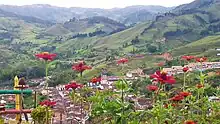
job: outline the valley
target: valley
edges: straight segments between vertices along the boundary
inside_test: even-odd
[[[84,59],[92,64],[103,60],[114,59],[114,56],[121,56],[128,53],[137,54],[144,54],[148,53],[153,54],[160,54],[167,51],[172,53],[175,58],[184,54],[190,54],[194,55],[201,51],[205,56],[214,56],[217,52],[214,50],[217,46],[219,34],[219,15],[217,11],[219,7],[219,2],[215,0],[215,3],[209,3],[209,6],[203,6],[199,8],[183,9],[179,9],[185,7],[181,6],[176,8],[172,11],[160,14],[150,21],[142,22],[136,25],[128,26],[122,23],[103,16],[95,16],[83,19],[79,19],[75,16],[62,23],[57,23],[50,20],[42,20],[35,17],[31,17],[30,15],[21,15],[13,13],[10,11],[5,11],[6,7],[10,8],[10,6],[6,6],[0,11],[2,16],[0,20],[1,32],[0,34],[1,38],[1,48],[3,54],[9,54],[8,56],[4,56],[3,63],[7,62],[10,66],[6,66],[6,70],[19,67],[21,72],[26,70],[20,65],[31,63],[28,61],[33,61],[33,54],[41,51],[45,51],[58,53],[58,59],[62,59],[65,61],[73,61],[79,59]],[[180,54],[175,52],[179,52],[186,46],[189,50],[192,44],[200,43],[198,42],[203,40],[203,45],[199,45],[196,48],[192,47],[193,51],[186,53],[184,51]],[[211,37],[215,47],[202,48],[204,44],[208,44],[208,40]],[[194,2],[184,6],[190,6],[190,5],[195,4]],[[44,6],[51,9],[54,7],[48,6]],[[13,9],[22,9],[18,7],[11,8]],[[146,8],[142,7],[143,10],[149,10]],[[24,6],[24,9],[31,6]],[[33,67],[38,65],[29,65]],[[150,64],[144,60],[146,64]],[[43,7],[43,5],[38,5]]]
[[[20,82],[23,78],[32,92],[37,91],[36,97],[20,94],[7,96],[13,97],[16,104],[23,105],[23,108],[14,106],[17,112],[25,108],[32,108],[29,117],[40,123],[49,123],[48,119],[53,123],[65,123],[116,124],[141,124],[148,123],[184,124],[210,123],[219,124],[219,67],[214,65],[220,61],[217,48],[220,48],[220,0],[196,0],[192,2],[174,7],[167,7],[152,5],[139,5],[109,9],[91,8],[69,7],[71,8],[60,7],[44,4],[39,4],[19,6],[9,5],[0,5],[0,86],[3,94],[14,85],[14,90],[23,90],[23,84],[15,85],[16,81],[14,77],[18,76]],[[37,112],[41,112],[47,116],[41,118]],[[194,120],[194,123],[184,123],[188,120]],[[3,108],[3,113],[8,111]],[[34,102],[28,99],[35,99]],[[2,95],[2,99],[7,101]],[[213,111],[208,108],[211,106]],[[18,98],[24,98],[24,101]],[[18,122],[18,113],[16,119]],[[216,97],[213,101],[212,97]]]

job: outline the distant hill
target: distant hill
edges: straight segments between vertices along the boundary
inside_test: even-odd
[[[73,11],[72,13],[70,9],[66,8],[52,6],[44,4],[35,4],[37,5],[32,5],[18,6],[4,5],[0,5],[0,8],[5,11],[12,12],[16,14],[26,16],[30,16],[41,19],[53,22],[61,22],[66,21],[73,17],[77,17],[77,16]]]
[[[184,4],[177,7],[172,11],[175,12],[179,12],[187,10],[198,9],[205,7],[211,6],[213,4],[219,4],[220,2],[220,0],[196,0],[188,4]]]
[[[162,45],[167,49],[171,49],[176,47],[177,46],[182,45],[198,40],[202,38],[210,35],[214,35],[218,32],[220,32],[220,27],[219,29],[220,21],[220,12],[219,14],[220,7],[219,0],[197,0],[193,2],[185,5],[180,6],[174,9],[175,10],[158,16],[157,16],[155,21],[152,22],[141,34],[142,40],[144,40],[148,41],[157,46],[160,45],[158,44]],[[207,1],[209,1],[209,4],[207,4]],[[165,40],[160,40],[163,39]]]
[[[131,6],[123,8],[104,9],[94,8],[85,8],[75,7],[69,8],[59,7],[48,5],[40,4],[36,4],[36,5],[16,6],[4,5],[0,5],[0,8],[4,10],[9,12],[13,12],[20,15],[27,16],[31,16],[53,22],[64,22],[74,17],[79,19],[88,18],[95,16],[102,16],[110,18],[117,21],[124,22],[135,23],[145,21],[151,19],[153,19],[152,15],[159,13],[162,13],[167,12],[173,9],[172,7],[170,8],[159,6]],[[140,16],[142,12],[140,11],[145,11],[145,14],[149,14],[148,18],[144,18],[140,17],[140,21],[136,16],[135,14],[136,14]],[[131,19],[132,17],[137,18],[135,20]]]
[[[67,21],[62,24],[58,24],[54,25],[48,29],[47,29],[45,33],[47,34],[56,35],[63,35],[67,34],[71,32],[72,34],[76,34],[91,33],[98,31],[102,31],[102,33],[108,35],[108,34],[112,34],[123,30],[127,28],[125,25],[119,22],[113,20],[106,17],[99,16],[95,16],[93,17],[82,19],[78,19],[74,18]]]
[[[219,0],[210,0],[209,4],[205,4],[208,0],[199,1],[201,0],[197,0],[193,2],[182,6],[189,7],[191,9],[181,9],[180,6],[174,9],[175,10],[180,9],[181,10],[177,12],[175,11],[171,11],[164,14],[161,14],[155,17],[155,21],[152,21],[147,23],[143,23],[135,26],[129,29],[104,38],[97,40],[97,46],[101,47],[114,48],[122,48],[126,51],[132,51],[133,47],[134,47],[140,51],[144,52],[148,52],[154,49],[158,52],[164,52],[182,46],[186,45],[195,41],[199,42],[203,38],[205,37],[219,34],[220,30],[220,12],[219,14],[220,7]],[[132,44],[131,40],[135,40],[136,35],[138,42],[136,44]],[[217,42],[216,46],[218,46],[219,39]],[[133,32],[129,32],[130,29]],[[195,47],[191,49],[196,49]],[[135,34],[135,35],[131,35],[131,34]],[[206,43],[208,44],[208,40]],[[126,35],[130,34],[129,36]],[[126,36],[128,37],[121,37]],[[182,51],[187,52],[188,51]]]
[[[41,19],[31,16],[32,15],[28,16],[24,16],[16,14],[12,12],[5,11],[1,9],[0,10],[0,17],[10,17],[23,20],[26,22],[31,23],[36,23],[44,25],[49,25],[47,26],[54,24],[52,22],[44,20],[45,19]]]
[[[149,12],[150,11],[145,10],[141,10],[133,13],[129,13],[131,14],[126,15],[126,18],[123,22],[123,23],[128,24],[133,24],[135,22],[143,22],[148,21],[155,20],[155,18],[157,15],[157,14]]]
[[[53,23],[33,17],[29,16],[23,16],[19,15],[9,12],[4,11],[0,9],[0,39],[5,40],[7,39],[11,41],[12,40],[15,38],[20,38],[21,34],[23,36],[28,34],[29,33],[38,32],[38,29],[45,28],[49,27],[49,26],[53,25]]]

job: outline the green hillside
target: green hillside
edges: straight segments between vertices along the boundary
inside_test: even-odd
[[[200,8],[193,7],[190,9],[185,10],[185,9],[181,10],[181,13],[170,12],[160,16],[157,16],[155,21],[139,24],[127,30],[108,36],[101,38],[91,40],[91,44],[93,44],[94,48],[101,49],[107,48],[110,49],[118,49],[123,48],[123,52],[131,52],[134,47],[137,51],[150,52],[147,50],[153,47],[157,47],[155,52],[164,52],[183,45],[193,42],[210,35],[213,35],[220,31],[219,27],[220,23],[219,19],[220,17],[218,12],[220,5],[214,1],[214,2],[209,4],[209,6],[203,6]],[[131,44],[131,41],[138,35],[138,43],[134,44]],[[195,4],[194,2],[187,5]],[[96,40],[95,42],[92,40]]]
[[[133,26],[127,27],[121,23],[105,17],[96,16],[94,17],[83,19],[79,19],[73,18],[64,23],[54,24],[32,17],[21,16],[10,12],[0,11],[0,41],[1,51],[0,55],[3,64],[0,64],[2,70],[6,69],[7,70],[16,70],[17,66],[19,71],[13,71],[17,74],[22,71],[25,74],[25,69],[24,63],[37,70],[31,62],[36,60],[33,55],[34,54],[39,52],[46,51],[59,54],[58,55],[57,59],[65,62],[74,61],[78,59],[85,59],[90,64],[98,68],[106,67],[110,69],[111,63],[115,63],[115,59],[126,55],[130,58],[131,54],[145,54],[145,58],[138,60],[131,58],[131,62],[128,64],[131,70],[139,67],[144,68],[149,68],[159,61],[163,61],[163,58],[153,57],[169,50],[175,58],[184,54],[189,54],[201,56],[215,56],[216,52],[214,49],[220,46],[219,36],[220,28],[220,16],[218,12],[220,5],[215,1],[206,6],[194,7],[193,8],[194,2],[186,6],[193,6],[189,9],[180,9],[182,7],[178,7],[173,11],[156,17],[155,21],[151,21],[137,24]],[[71,65],[59,63],[62,66],[55,66],[59,71]],[[117,73],[118,66],[115,70],[109,70],[112,72]],[[180,8],[178,12],[174,11]],[[7,67],[4,65],[7,63]]]
[[[58,24],[54,25],[49,28],[45,31],[46,34],[51,35],[56,35],[54,36],[59,35],[65,35],[69,33],[70,33],[70,31],[64,27],[63,26],[62,24]]]
[[[219,12],[218,11],[220,7],[220,3],[219,5],[218,2],[213,2],[206,6],[205,5],[199,8],[193,8],[185,10],[184,9],[180,11],[180,13],[171,12],[164,15],[158,16],[156,17],[156,21],[152,22],[150,26],[146,28],[145,29],[141,34],[140,40],[144,40],[156,45],[158,48],[158,42],[162,41],[161,40],[161,39],[165,39],[165,40],[161,42],[162,46],[168,49],[171,49],[200,39],[209,35],[213,35],[218,32],[220,31],[219,26],[220,22],[219,18],[220,18]],[[193,1],[193,3],[192,3],[186,6],[189,6],[194,3]]]
[[[121,46],[125,43],[130,43],[132,39],[133,39],[137,36],[141,34],[140,33],[151,23],[147,22],[146,23],[142,23],[137,25],[136,26],[126,30],[120,32],[109,36],[107,36],[96,41],[95,44],[95,48],[103,48],[105,47],[110,48],[114,48],[123,47]]]
[[[179,47],[172,50],[171,53],[175,56],[180,56],[186,54],[202,56],[216,57],[216,54],[219,52],[215,50],[216,48],[220,47],[220,35],[215,35],[213,36],[209,36],[199,40],[191,43],[184,46]]]

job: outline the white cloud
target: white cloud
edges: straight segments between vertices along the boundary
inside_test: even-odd
[[[169,7],[174,6],[175,6],[186,3],[192,2],[194,0],[0,0],[0,4],[18,5],[22,5],[39,4],[47,4],[64,7],[79,7],[98,8],[107,8],[122,7],[134,5],[160,5]]]

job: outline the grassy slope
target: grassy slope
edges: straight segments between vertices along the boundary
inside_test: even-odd
[[[69,33],[70,33],[70,31],[64,27],[63,28],[62,24],[58,24],[54,25],[49,28],[44,32],[47,34],[57,36],[61,35],[65,35]]]
[[[165,46],[169,49],[175,48],[189,43],[200,39],[204,37],[201,33],[203,31],[209,31],[209,33],[214,34],[211,30],[207,30],[210,25],[214,25],[219,24],[219,21],[215,22],[211,21],[212,20],[216,20],[220,18],[219,10],[220,8],[220,4],[213,4],[208,6],[208,5],[201,8],[197,8],[193,10],[190,10],[191,13],[186,14],[177,16],[173,16],[169,15],[164,17],[161,19],[159,19],[152,24],[151,27],[146,30],[145,31],[140,38],[141,39],[147,41],[152,44],[158,44],[154,42],[165,37],[167,42],[162,45]],[[172,33],[174,34],[166,35],[166,34],[168,33]]]
[[[159,21],[154,23],[154,27],[153,27],[148,30],[142,35],[142,39],[144,39],[150,42],[154,42],[158,39],[160,39],[165,37],[167,40],[167,46],[169,46],[169,48],[173,48],[177,46],[179,46],[185,44],[185,42],[193,41],[201,37],[199,34],[200,32],[203,28],[194,17],[193,15],[184,15],[180,16],[166,20]],[[192,29],[192,31],[188,33],[186,33],[179,35],[177,34],[172,36],[166,37],[165,34],[165,33],[170,32],[175,32],[178,30],[184,31],[182,30],[189,30],[187,29]]]
[[[179,47],[172,50],[171,51],[174,56],[180,56],[186,54],[201,56],[217,57],[216,56],[217,52],[218,53],[215,49],[215,48],[219,48],[220,46],[220,35],[215,35],[213,36],[209,36],[204,38],[191,43],[184,46]]]
[[[30,62],[31,58],[33,58],[34,50],[35,49],[32,45],[26,44],[25,43],[29,42],[33,44],[41,44],[47,42],[47,41],[35,39],[36,35],[43,29],[40,27],[39,28],[39,24],[32,23],[28,23],[23,20],[12,17],[0,17],[0,28],[10,33],[12,35],[9,37],[13,37],[13,41],[10,41],[10,38],[4,38],[0,40],[0,54],[1,62],[0,66],[2,69],[3,70],[5,68],[16,68],[25,63]]]
[[[103,37],[99,37],[81,38],[77,38],[62,42],[63,43],[51,43],[49,44],[57,46],[56,52],[61,53],[65,53],[73,51],[73,50],[82,51],[82,53],[88,53],[93,48],[99,51],[103,51],[98,53],[99,56],[107,55],[103,53],[105,53],[108,51],[104,51],[104,48],[112,49],[116,49],[120,47],[126,42],[130,43],[130,41],[140,34],[143,30],[143,29],[147,27],[149,23],[143,23],[134,27],[123,31],[118,33],[113,34],[108,36]],[[126,49],[123,50],[126,52],[130,52],[133,47],[129,48],[131,49],[126,48]],[[96,58],[94,58],[97,60],[100,60]],[[88,46],[88,48],[85,47]],[[100,58],[102,57],[97,57]]]
[[[95,48],[114,48],[112,49],[116,48],[121,47],[123,43],[129,42],[141,33],[149,24],[147,21],[146,23],[142,23],[137,25],[137,26],[134,27],[123,31],[106,37],[99,39],[96,41],[95,42]]]

